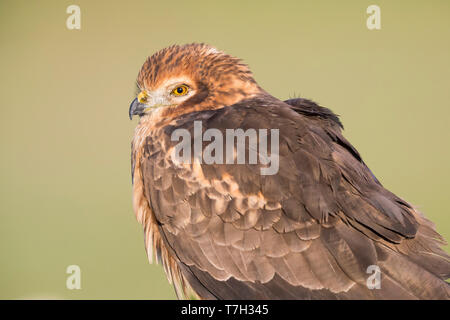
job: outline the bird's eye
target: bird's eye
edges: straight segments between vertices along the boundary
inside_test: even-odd
[[[137,98],[139,103],[146,103],[147,101],[148,96],[146,92],[145,91],[141,91],[138,95]]]
[[[182,96],[187,94],[189,90],[188,86],[184,85],[180,85],[173,89],[171,93],[176,96]]]

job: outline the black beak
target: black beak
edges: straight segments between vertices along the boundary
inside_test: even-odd
[[[141,103],[135,98],[130,105],[129,112],[130,121],[132,119],[133,115],[137,115],[141,116],[143,114],[146,107],[146,105]]]

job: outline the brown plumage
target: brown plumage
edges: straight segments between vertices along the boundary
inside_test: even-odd
[[[385,189],[369,170],[354,147],[342,136],[340,120],[331,111],[305,99],[293,99],[283,102],[273,97],[258,86],[247,66],[239,60],[206,45],[193,44],[182,46],[173,46],[156,53],[145,62],[138,76],[137,84],[144,98],[133,101],[129,114],[141,116],[132,145],[133,203],[137,218],[144,228],[147,252],[151,260],[154,254],[163,265],[179,296],[209,299],[448,299],[450,295],[449,285],[444,281],[450,276],[450,258],[441,248],[444,242],[432,223],[409,204]],[[260,175],[260,164],[180,164],[173,161],[171,152],[178,141],[171,141],[171,134],[177,129],[186,129],[194,138],[194,121],[202,121],[203,131],[213,127],[223,132],[227,129],[279,129],[279,171],[274,175]],[[381,271],[381,289],[369,289],[367,285],[367,267],[377,265]],[[178,97],[173,92],[182,85],[189,89],[185,96]]]

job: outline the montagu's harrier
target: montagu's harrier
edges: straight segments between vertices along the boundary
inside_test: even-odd
[[[143,225],[148,257],[152,260],[154,256],[163,266],[179,297],[209,299],[449,299],[450,293],[449,284],[444,281],[450,276],[449,256],[440,248],[445,243],[432,223],[407,202],[385,189],[363,162],[358,152],[342,135],[340,120],[331,111],[305,99],[278,100],[265,91],[256,83],[249,68],[238,59],[205,44],[190,44],[163,49],[146,60],[137,77],[138,94],[130,106],[129,115],[141,116],[132,143],[133,204],[137,220]],[[227,137],[229,129],[236,134],[230,141],[237,142],[239,133],[244,133],[244,139],[229,148]],[[206,150],[212,160],[204,158]]]

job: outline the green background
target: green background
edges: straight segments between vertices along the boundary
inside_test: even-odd
[[[139,68],[147,56],[162,48],[175,43],[206,42],[243,59],[248,63],[260,85],[275,96],[284,99],[298,95],[312,99],[340,114],[345,126],[345,135],[355,146],[382,183],[392,191],[415,205],[437,224],[437,230],[450,240],[450,218],[448,212],[450,181],[449,163],[450,97],[449,83],[450,69],[450,1],[292,1],[288,2],[238,1],[72,1],[0,1],[0,62],[1,144],[0,299],[40,298],[83,299],[129,299],[176,298],[159,265],[149,265],[145,254],[142,229],[135,219],[131,204],[130,143],[137,120],[130,121],[127,114]],[[82,290],[66,290],[66,267],[73,264],[81,266]],[[366,26],[366,9],[371,3],[381,6],[381,31],[369,31]],[[68,30],[66,8],[73,3],[81,7],[81,30]]]

